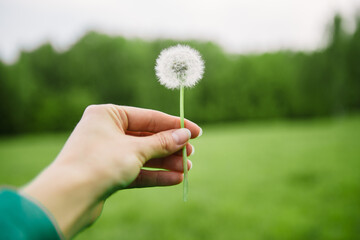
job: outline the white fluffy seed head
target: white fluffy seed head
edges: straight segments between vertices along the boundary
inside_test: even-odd
[[[187,87],[191,87],[195,86],[198,81],[202,78],[204,71],[204,63],[199,52],[186,45],[178,45],[163,50],[160,54],[156,61],[156,65],[155,70],[160,83],[166,87],[170,89],[180,88],[182,86]]]

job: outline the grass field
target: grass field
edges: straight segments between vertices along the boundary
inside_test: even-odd
[[[340,119],[269,123],[253,123],[204,126],[204,135],[197,140],[191,141],[196,148],[196,153],[192,158],[194,165],[189,177],[190,185],[189,202],[182,202],[182,186],[161,188],[126,190],[117,193],[107,201],[102,216],[90,229],[78,235],[77,239],[168,239],[172,240],[213,239],[339,239],[360,239],[360,116]],[[20,186],[32,178],[55,157],[69,134],[25,136],[11,138],[1,138],[0,143],[0,183]]]

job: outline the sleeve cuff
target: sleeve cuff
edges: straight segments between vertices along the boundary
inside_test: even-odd
[[[28,240],[39,239],[39,240],[46,239],[51,239],[58,240],[62,239],[62,236],[50,214],[39,204],[19,194],[16,190],[5,188],[0,188],[0,239],[24,239]]]

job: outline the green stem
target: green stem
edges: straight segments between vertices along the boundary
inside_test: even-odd
[[[183,167],[184,171],[183,190],[183,198],[184,202],[187,201],[188,187],[188,176],[187,161],[187,157],[186,146],[184,146],[183,151]],[[180,91],[180,112],[181,124],[181,128],[184,128],[184,88],[185,87],[181,86]]]

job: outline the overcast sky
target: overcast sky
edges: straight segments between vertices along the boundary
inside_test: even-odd
[[[59,50],[65,50],[89,30],[96,30],[113,35],[122,35],[126,37],[139,37],[149,39],[164,38],[187,39],[202,39],[216,41],[227,51],[240,53],[270,51],[285,48],[305,50],[311,50],[323,45],[325,38],[325,26],[336,12],[340,12],[350,21],[348,25],[351,30],[351,21],[356,11],[360,9],[360,0],[213,0],[131,0],[127,1],[115,0],[57,0],[0,0],[0,59],[10,62],[14,61],[21,49],[32,50],[48,40]]]

